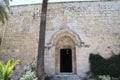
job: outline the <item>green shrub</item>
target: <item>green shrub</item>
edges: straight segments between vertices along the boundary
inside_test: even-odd
[[[26,71],[25,74],[24,73],[20,79],[21,80],[38,80],[36,76],[36,61],[34,61],[28,66],[30,66],[29,69],[25,70]]]
[[[38,80],[34,71],[30,70],[26,71],[26,73],[19,79],[22,80]]]
[[[38,80],[37,76],[36,75],[36,61],[34,61],[28,66],[30,66],[29,69],[26,70],[25,75],[24,73],[20,79],[21,80]],[[47,75],[46,73],[45,75],[45,80],[52,80],[52,77]]]
[[[108,75],[99,75],[98,77],[102,80],[111,80],[111,77]]]
[[[99,75],[97,76],[96,76],[92,77],[94,76],[86,78],[85,80],[111,80],[111,77],[108,75]]]
[[[6,65],[2,62],[0,60],[0,80],[9,80],[10,76],[11,77],[13,70],[16,65],[17,64],[21,61],[17,60],[15,62],[14,58],[13,58],[9,60]]]
[[[87,77],[82,80],[101,80],[97,75],[95,76],[89,73],[88,75],[87,73]]]

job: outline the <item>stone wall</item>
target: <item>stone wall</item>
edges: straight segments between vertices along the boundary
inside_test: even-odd
[[[15,77],[14,75],[15,79],[13,80],[17,80],[18,77],[20,77],[24,70],[28,69],[30,64],[34,61],[35,61],[36,57],[37,57],[38,45],[39,31],[39,27],[40,21],[39,16],[40,12],[39,12],[41,8],[41,6],[39,5],[27,5],[23,6],[15,6],[11,7],[12,15],[11,13],[9,19],[8,23],[5,24],[6,26],[7,27],[1,26],[3,29],[2,29],[0,28],[2,33],[0,34],[5,36],[4,37],[2,43],[2,50],[0,55],[0,59],[6,62],[9,58],[14,57],[16,59],[20,59],[21,61],[21,62],[17,67],[16,65],[15,71],[16,69]],[[5,28],[7,29],[4,30],[4,28]],[[5,31],[2,31],[3,30]]]
[[[47,20],[48,18],[47,25],[47,34],[49,34],[50,35],[46,35],[46,43],[48,42],[49,44],[50,37],[51,39],[50,34],[51,36],[55,33],[61,32],[64,30],[70,30],[76,33],[80,38],[82,43],[77,43],[81,45],[82,46],[77,46],[76,44],[77,68],[77,74],[81,76],[85,76],[85,74],[88,70],[89,72],[89,54],[92,53],[96,54],[97,53],[101,54],[102,56],[106,58],[110,57],[113,53],[118,54],[120,51],[120,26],[119,22],[120,18],[120,2],[116,2],[112,1],[113,2],[82,2],[68,3],[54,4],[54,6],[51,5],[49,6],[48,11],[48,15]],[[51,70],[50,74],[52,71],[54,71],[54,67],[52,68],[49,67],[48,70]],[[54,57],[49,57],[47,61],[46,62],[53,58]],[[49,55],[49,56],[53,54],[51,52],[47,54]],[[51,65],[51,62],[50,64],[46,63],[46,65]],[[49,8],[52,8],[52,10],[50,9]],[[53,53],[54,56],[55,53]],[[53,63],[55,62],[54,60]],[[56,51],[52,51],[54,52]]]
[[[89,70],[89,55],[90,53],[94,53],[94,54],[98,53],[104,57],[106,58],[110,57],[113,53],[118,54],[119,54],[120,50],[120,1],[114,1],[102,2],[98,1],[100,2],[70,2],[56,3],[52,3],[48,4],[47,23],[46,33],[45,52],[45,72],[50,75],[54,75],[56,72],[55,68],[56,68],[55,54],[56,52],[56,45],[54,45],[54,41],[57,39],[58,33],[69,32],[71,35],[76,36],[80,38],[80,41],[74,41],[78,44],[75,45],[76,52],[75,50],[76,58],[76,65],[77,75],[84,77]],[[19,74],[23,73],[24,70],[28,68],[29,64],[35,60],[37,55],[38,47],[39,27],[40,21],[41,5],[37,4],[34,5],[27,5],[15,6],[11,7],[12,13],[10,16],[9,20],[6,24],[6,26],[1,24],[0,29],[0,34],[4,36],[2,44],[2,49],[0,55],[0,59],[6,62],[10,57],[13,57],[21,60],[21,64],[14,69],[17,71],[15,74],[18,74],[18,78]],[[17,80],[17,75],[16,78]]]

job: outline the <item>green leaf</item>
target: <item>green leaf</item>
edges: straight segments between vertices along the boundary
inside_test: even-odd
[[[12,74],[14,68],[20,61],[21,60],[16,60],[15,62],[14,58],[11,58],[7,63],[5,66],[0,60],[0,80],[8,80]]]
[[[4,69],[5,65],[0,61],[0,80],[4,79],[3,78]]]

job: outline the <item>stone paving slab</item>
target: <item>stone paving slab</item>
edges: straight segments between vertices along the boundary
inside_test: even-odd
[[[82,78],[78,77],[80,76],[74,75],[55,75],[54,79],[52,80],[82,80]]]

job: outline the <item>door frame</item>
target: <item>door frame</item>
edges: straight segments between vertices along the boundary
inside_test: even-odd
[[[68,48],[71,49],[72,53],[71,51],[72,57],[72,72],[66,72],[68,73],[64,72],[60,72],[60,49],[69,49],[67,48],[57,48],[56,46],[56,53],[55,58],[56,56],[55,62],[56,60],[55,64],[56,64],[55,70],[56,74],[64,74],[62,75],[67,74],[76,74],[77,73],[76,69],[77,71],[76,60],[76,53],[75,52],[76,48],[74,47]]]

